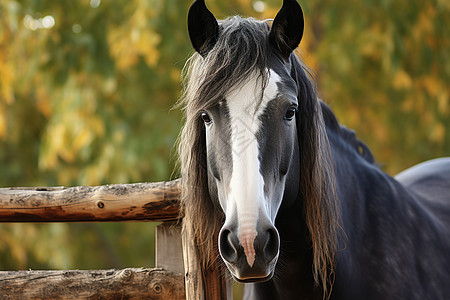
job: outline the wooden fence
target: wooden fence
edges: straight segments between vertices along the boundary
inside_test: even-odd
[[[84,186],[67,188],[63,187],[0,188],[0,222],[102,222],[147,221],[164,222],[156,227],[156,268],[129,268],[118,270],[15,271],[0,271],[0,299],[190,299],[232,299],[232,285],[223,277],[220,263],[207,269],[201,267],[196,257],[196,248],[189,229],[189,225],[178,219],[180,188],[180,180],[166,182],[107,185],[103,186],[89,187]]]

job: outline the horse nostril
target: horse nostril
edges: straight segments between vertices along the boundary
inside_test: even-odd
[[[266,231],[267,238],[264,247],[264,257],[266,262],[269,262],[273,260],[277,255],[279,250],[279,235],[276,229],[275,228],[271,228]]]
[[[235,247],[233,243],[233,233],[228,229],[222,229],[219,235],[219,249],[222,256],[226,261],[231,262],[236,262],[238,257],[236,248]]]

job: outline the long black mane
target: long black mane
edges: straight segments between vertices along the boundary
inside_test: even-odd
[[[330,130],[332,130],[338,134],[356,151],[365,159],[370,163],[375,164],[375,159],[369,147],[363,142],[356,137],[355,131],[348,128],[339,123],[335,115],[329,106],[322,101],[321,102],[322,114],[323,114],[326,127]]]

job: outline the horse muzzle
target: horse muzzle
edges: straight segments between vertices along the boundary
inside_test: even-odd
[[[219,234],[219,249],[221,256],[230,272],[237,282],[260,282],[269,280],[272,276],[278,259],[280,244],[280,240],[278,232],[272,224],[267,224],[267,226],[259,226],[253,235],[238,234],[235,226],[225,224]]]

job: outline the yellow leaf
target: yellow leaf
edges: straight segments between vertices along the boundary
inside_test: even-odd
[[[160,42],[161,38],[158,34],[149,30],[146,30],[141,34],[136,46],[140,54],[144,56],[146,63],[150,66],[154,66],[157,62],[159,58],[159,52],[157,47]]]
[[[6,114],[3,106],[0,106],[0,138],[4,138],[3,139],[7,137],[7,125]]]
[[[446,131],[445,126],[441,123],[437,123],[433,128],[431,133],[430,136],[430,140],[439,144],[441,144],[443,143],[445,139],[445,135]]]
[[[394,79],[393,84],[396,89],[410,89],[412,85],[412,81],[411,78],[408,73],[401,69],[399,70],[398,70],[394,76]]]
[[[82,130],[75,138],[73,142],[72,149],[73,152],[77,152],[82,148],[87,145],[91,142],[93,137],[92,134],[91,130],[85,127]]]
[[[47,92],[47,88],[46,90],[43,86],[38,86],[36,90],[36,104],[37,110],[41,113],[47,118],[49,118],[51,114],[52,110],[51,103],[51,99]]]
[[[430,95],[433,97],[437,97],[440,89],[440,84],[439,79],[432,77],[426,77],[421,79],[425,88],[429,95]]]
[[[441,91],[437,98],[438,104],[438,108],[441,113],[441,114],[446,115],[449,113],[449,94],[444,91]]]

